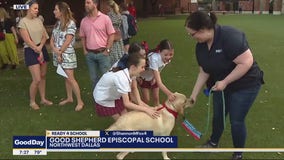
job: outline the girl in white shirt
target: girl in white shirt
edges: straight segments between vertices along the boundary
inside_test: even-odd
[[[175,98],[174,94],[166,87],[162,81],[160,74],[160,73],[165,66],[170,62],[174,55],[174,49],[172,45],[169,40],[165,39],[160,42],[156,49],[153,50],[148,52],[147,59],[147,66],[145,70],[145,71],[140,74],[140,78],[138,80],[139,84],[142,89],[142,99],[145,103],[149,104],[150,98],[150,92],[152,91],[153,96],[153,101],[154,105],[158,106],[160,104],[159,99],[159,89],[160,89],[167,95],[169,100],[173,101]]]
[[[96,86],[94,90],[93,95],[95,102],[96,113],[100,116],[112,116],[113,119],[116,120],[123,114],[127,112],[126,108],[136,110],[143,111],[155,119],[159,114],[154,108],[150,107],[144,103],[134,103],[130,101],[129,94],[131,92],[133,83],[134,82],[133,78],[137,77],[141,72],[145,70],[145,66],[146,60],[141,54],[142,48],[140,51],[133,53],[129,54],[129,56],[124,59],[125,67],[121,67],[119,66],[114,68],[110,71],[104,74],[99,81]],[[139,100],[140,96],[135,98]]]

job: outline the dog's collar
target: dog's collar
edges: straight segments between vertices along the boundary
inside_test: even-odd
[[[178,112],[175,111],[166,106],[166,105],[167,104],[163,103],[162,107],[157,109],[157,111],[162,110],[164,108],[166,108],[167,111],[172,114],[175,118],[176,120],[178,115]]]

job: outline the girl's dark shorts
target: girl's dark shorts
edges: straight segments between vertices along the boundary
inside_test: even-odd
[[[39,54],[34,51],[34,50],[29,47],[25,48],[24,47],[24,52],[25,62],[26,66],[32,66],[30,65],[40,64],[40,62],[38,60]],[[45,46],[43,46],[42,50],[45,63],[46,62],[50,61],[50,60],[47,50]]]

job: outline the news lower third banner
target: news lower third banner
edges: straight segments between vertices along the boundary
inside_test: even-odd
[[[152,131],[81,131],[59,130],[47,130],[45,136],[13,136],[13,155],[47,155],[47,152],[92,152],[99,151],[105,148],[177,148],[177,136],[154,136]]]

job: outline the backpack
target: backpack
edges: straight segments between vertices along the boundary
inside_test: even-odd
[[[127,17],[128,27],[128,34],[131,36],[135,36],[137,33],[137,28],[138,30],[135,18],[131,15],[129,14],[123,14]]]

